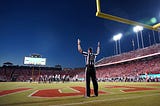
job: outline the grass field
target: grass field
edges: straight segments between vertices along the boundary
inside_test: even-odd
[[[77,87],[75,86],[81,87],[85,87],[85,86],[84,82],[76,82],[58,83],[54,83],[48,84],[50,83],[44,84],[32,83],[24,82],[0,82],[0,106],[160,106],[160,83],[156,83],[136,82],[100,82],[99,85],[99,91],[107,92],[102,94],[101,94],[97,97],[84,98],[84,93],[85,92],[81,93],[76,90],[70,88],[72,87]],[[50,89],[55,89],[59,90],[60,93],[56,94],[53,93],[53,97],[39,97],[33,96],[31,95],[35,93],[39,90],[49,90],[47,89],[52,90]],[[69,94],[76,93],[81,95],[66,96],[62,96],[58,97],[55,97],[60,94]],[[30,89],[19,91],[20,92],[15,92],[15,91],[20,88],[28,88]],[[47,92],[44,94],[52,95],[52,92]],[[9,91],[10,89],[10,93],[8,93]]]

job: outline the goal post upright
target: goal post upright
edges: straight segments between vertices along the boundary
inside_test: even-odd
[[[100,4],[100,0],[96,0],[97,10],[97,12],[101,12]]]
[[[138,22],[131,20],[119,17],[111,15],[112,14],[108,14],[101,12],[101,6],[100,8],[101,4],[100,6],[100,0],[96,0],[96,4],[97,8],[96,16],[102,18],[110,20],[115,21],[126,24],[133,25],[135,26],[136,25],[142,26],[147,29],[152,30],[158,31],[158,28],[157,27],[153,27],[156,25],[152,26]],[[160,26],[160,23],[157,25]]]

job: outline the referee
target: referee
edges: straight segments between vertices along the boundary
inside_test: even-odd
[[[78,40],[78,51],[85,56],[86,67],[85,72],[85,77],[86,87],[85,96],[86,98],[90,97],[90,79],[91,77],[94,89],[94,96],[98,96],[98,85],[96,77],[96,71],[94,66],[96,57],[99,53],[100,51],[100,42],[98,42],[97,52],[96,54],[94,53],[93,52],[92,48],[88,48],[88,52],[84,52],[81,47],[79,38]]]

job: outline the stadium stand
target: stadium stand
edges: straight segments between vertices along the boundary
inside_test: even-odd
[[[33,66],[35,67],[31,66],[4,66],[0,67],[0,81],[21,81],[23,82],[30,81],[32,77],[32,81],[39,81],[40,76],[42,76],[43,78],[43,82],[45,76],[47,81],[52,77],[53,78],[52,81],[55,80],[53,81],[59,80],[59,81],[63,79],[61,78],[64,77],[66,78],[62,80],[70,80],[77,81],[78,75],[82,70],[83,72],[82,68],[77,68],[73,69],[71,68],[62,70],[62,68],[60,67],[39,67]]]
[[[157,44],[155,45],[141,49],[140,49],[133,51],[117,55],[109,57],[102,58],[102,59],[97,62],[96,65],[99,66],[105,64],[113,63],[114,65],[114,62],[123,62],[125,59],[125,61],[128,60],[130,61],[130,59],[134,60],[134,59],[138,58],[138,59],[144,56],[148,56],[148,55],[160,53],[160,44]]]
[[[31,77],[35,78],[32,80],[37,80],[40,74],[41,75],[52,75],[60,73],[62,70],[61,68],[47,67],[41,67],[25,66],[4,66],[0,67],[0,73],[1,73],[0,75],[1,81],[28,81]]]
[[[106,58],[104,58],[100,60],[96,63],[97,71],[97,76],[99,80],[110,80],[127,81],[137,81],[135,80],[144,81],[148,81],[147,76],[147,75],[156,74],[160,74],[160,44],[156,44],[156,45],[151,46],[143,49],[139,49],[135,51],[130,51],[132,52],[125,53],[118,55]],[[155,79],[156,77],[149,76],[150,79]],[[146,77],[142,78],[141,79],[141,75],[146,75]]]
[[[160,81],[160,44],[157,44],[152,46],[141,49],[140,49],[126,53],[121,54],[109,57],[107,57],[103,58],[96,63],[96,69],[97,77],[99,81]],[[79,80],[80,81],[84,81],[85,74],[85,69],[83,68],[77,68],[71,69],[73,68],[67,68],[63,69],[60,67],[43,67],[23,66],[5,65],[1,67],[0,68],[0,81],[31,81],[31,80],[35,81],[39,81],[41,76],[43,77],[43,81],[45,79],[50,80],[48,79],[52,78],[51,81],[62,80],[64,81],[64,78],[68,80],[75,81]]]

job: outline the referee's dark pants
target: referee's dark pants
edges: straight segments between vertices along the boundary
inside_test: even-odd
[[[94,65],[89,66],[88,64],[86,67],[85,73],[86,79],[86,96],[90,97],[90,77],[91,79],[93,84],[94,90],[95,97],[96,96],[98,96],[98,85],[96,77],[96,72],[94,66]]]

